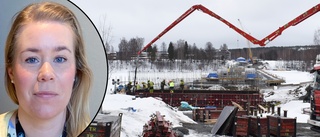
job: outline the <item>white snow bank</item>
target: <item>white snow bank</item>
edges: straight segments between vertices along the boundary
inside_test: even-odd
[[[294,71],[296,70],[288,71],[280,71],[264,70],[269,73],[274,74],[281,77],[285,79],[285,84],[299,84],[305,82],[311,82],[313,79],[313,75],[308,72]]]
[[[110,113],[110,115],[118,115],[119,113],[123,113],[122,119],[122,127],[121,136],[138,136],[142,134],[143,129],[143,125],[149,121],[151,117],[149,117],[157,111],[161,112],[161,115],[165,115],[164,119],[173,123],[173,127],[180,126],[180,123],[196,123],[191,119],[180,111],[177,110],[169,106],[162,101],[151,97],[145,98],[135,98],[134,96],[118,94],[112,95],[106,95],[105,98],[102,109],[104,113]]]
[[[292,118],[297,118],[297,123],[307,123],[307,119],[308,120],[310,116],[308,114],[304,114],[302,113],[302,109],[305,108],[310,107],[310,103],[304,103],[300,100],[293,100],[295,101],[291,101],[285,104],[281,104],[280,106],[282,111],[281,114],[282,116],[283,114],[283,110],[287,110],[288,111],[287,113],[287,117]]]

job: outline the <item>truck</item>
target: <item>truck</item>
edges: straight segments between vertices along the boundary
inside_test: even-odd
[[[320,55],[319,53],[316,57],[316,61],[310,73],[313,73],[314,77],[313,81],[312,88],[310,96],[310,108],[311,112],[310,115],[310,119],[308,119],[307,123],[308,123],[312,126],[311,129],[312,130],[319,132],[320,132]]]

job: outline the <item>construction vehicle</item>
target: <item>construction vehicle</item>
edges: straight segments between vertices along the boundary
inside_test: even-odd
[[[314,79],[311,92],[310,99],[310,108],[311,112],[310,114],[310,118],[307,122],[313,126],[311,129],[315,131],[320,132],[320,53],[316,58],[316,62],[313,68],[313,69],[309,72],[314,74]]]
[[[223,18],[213,12],[205,7],[201,5],[195,5],[193,6],[184,13],[177,19],[166,28],[138,52],[138,56],[160,38],[175,26],[179,23],[196,10],[200,10],[205,13],[217,19],[222,22],[241,35],[247,39],[252,43],[257,45],[264,46],[282,34],[283,31],[291,26],[294,26],[298,24],[316,13],[320,10],[320,3],[305,12],[295,18],[270,34],[264,38],[260,40],[259,40],[247,33],[232,24]]]

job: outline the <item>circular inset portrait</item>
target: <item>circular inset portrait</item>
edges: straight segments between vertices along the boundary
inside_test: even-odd
[[[97,114],[103,101],[106,89],[108,76],[106,52],[98,32],[96,28],[87,16],[77,6],[70,2],[65,0],[58,0],[53,2],[38,0],[15,1],[5,0],[0,2],[0,9],[5,12],[0,12],[0,51],[2,56],[0,58],[0,126],[0,136],[36,136],[69,137],[78,136],[87,127]]]

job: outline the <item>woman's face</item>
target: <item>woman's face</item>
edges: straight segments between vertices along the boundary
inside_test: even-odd
[[[52,21],[46,22],[30,22],[22,28],[18,34],[13,67],[8,69],[9,74],[15,86],[17,96],[19,103],[19,111],[22,110],[31,116],[46,119],[51,118],[65,112],[68,103],[70,99],[76,71],[75,62],[73,36],[71,29],[68,25]]]

